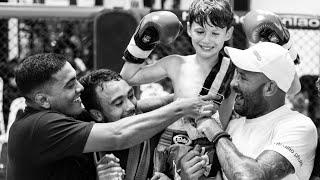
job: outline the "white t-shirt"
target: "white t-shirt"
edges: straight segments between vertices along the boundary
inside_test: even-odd
[[[309,180],[313,167],[317,142],[317,130],[311,119],[295,111],[290,110],[287,106],[283,106],[261,117],[250,119],[242,118],[231,120],[226,131],[232,136],[232,141],[241,153],[247,156],[255,159],[265,150],[272,150],[278,152],[288,160],[293,166],[295,170],[295,174],[289,175],[282,179],[289,180]]]

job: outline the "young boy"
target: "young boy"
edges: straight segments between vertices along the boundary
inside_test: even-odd
[[[121,72],[122,77],[131,85],[138,85],[158,81],[166,77],[171,79],[173,86],[175,98],[192,97],[210,92],[222,94],[224,98],[219,108],[219,118],[223,127],[227,125],[231,113],[233,102],[233,95],[230,95],[230,89],[229,85],[234,73],[234,67],[230,60],[221,53],[224,43],[231,38],[233,31],[232,23],[233,21],[233,14],[228,0],[195,0],[191,5],[189,11],[189,19],[187,25],[187,31],[196,53],[192,55],[185,56],[177,55],[171,55],[163,58],[151,65],[137,64],[142,61],[129,60],[128,52],[135,55],[136,51],[132,47],[132,40],[125,53],[124,58],[126,61]],[[178,159],[174,157],[169,161],[166,159],[171,153],[170,158],[174,154],[179,158],[183,150],[187,151],[196,144],[206,146],[210,144],[197,129],[196,120],[183,118],[168,127],[166,131],[164,132],[157,148],[161,153],[156,159],[155,166],[155,171],[170,171],[169,176],[173,177],[179,170]],[[140,22],[140,28],[136,32],[137,35],[144,25],[149,23]],[[143,60],[141,53],[137,53],[136,57]],[[152,48],[141,49],[149,51],[145,54],[151,53]],[[170,145],[179,146],[179,148],[169,148]],[[164,166],[163,161],[169,163],[169,166]],[[187,146],[187,148],[180,148],[181,144]],[[134,42],[139,47],[140,43]],[[135,35],[135,41],[139,38]],[[213,158],[209,158],[211,164]],[[178,152],[167,152],[173,150]],[[145,17],[142,21],[146,21]]]

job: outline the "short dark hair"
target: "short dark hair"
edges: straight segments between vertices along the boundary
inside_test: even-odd
[[[208,19],[210,20],[213,25],[218,27],[223,28],[227,27],[228,30],[232,25],[233,21],[233,13],[231,9],[231,6],[228,0],[194,0],[190,6],[189,11],[188,22],[189,20],[190,25],[194,22],[199,23],[203,28],[205,24],[209,24]]]
[[[86,110],[94,109],[101,110],[100,105],[97,99],[96,90],[95,92],[96,87],[101,86],[102,88],[102,83],[107,82],[114,80],[120,81],[122,78],[119,73],[113,71],[109,69],[98,69],[100,70],[95,70],[91,72],[90,72],[79,79],[79,81],[82,85],[84,87],[84,91],[81,94],[81,98],[82,102],[85,107]]]
[[[18,89],[19,89],[23,96],[27,96],[30,93],[36,88],[43,86],[51,80],[53,74],[54,74],[61,70],[66,63],[69,57],[63,55],[51,53],[41,53],[43,54],[38,54],[30,56],[24,59],[21,64],[20,63],[15,72],[15,76]]]

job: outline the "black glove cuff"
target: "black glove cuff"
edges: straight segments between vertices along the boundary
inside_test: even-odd
[[[145,62],[145,59],[139,58],[134,57],[128,50],[125,50],[122,59],[127,62],[137,64],[141,64]]]
[[[222,132],[217,133],[213,139],[212,142],[215,147],[217,143],[220,138],[224,137],[230,140],[231,142],[232,139],[230,135],[226,132],[224,131],[220,131]]]

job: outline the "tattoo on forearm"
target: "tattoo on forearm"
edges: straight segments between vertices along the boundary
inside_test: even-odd
[[[245,179],[249,178],[260,179],[264,179],[264,175],[263,173],[257,165],[255,160],[249,157],[244,156],[242,153],[240,153],[233,143],[229,140],[221,139],[219,144],[217,145],[217,149],[218,157],[221,167],[228,179]]]
[[[281,179],[289,174],[294,173],[294,168],[288,160],[280,154],[274,151],[269,150],[261,153],[257,159],[255,159],[245,156],[241,153],[238,150],[235,146],[231,141],[224,139],[220,139],[217,148],[218,158],[222,168],[226,176],[230,179],[241,179],[245,178],[254,179],[270,179],[274,180]]]
[[[280,179],[286,176],[295,172],[294,168],[292,165],[285,157],[278,153],[274,151],[270,150],[266,150],[261,153],[257,159],[262,169],[263,168],[267,173],[268,171],[267,175],[268,179]]]

